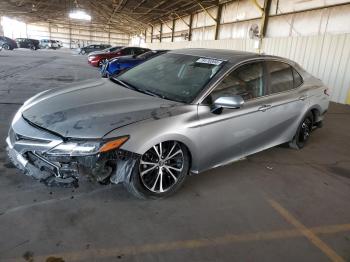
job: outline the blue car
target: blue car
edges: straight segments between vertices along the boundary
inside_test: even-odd
[[[108,61],[101,66],[101,76],[103,77],[107,77],[118,74],[141,63],[154,57],[165,53],[169,51],[167,50],[153,50],[146,52],[137,56],[124,56],[112,59]]]

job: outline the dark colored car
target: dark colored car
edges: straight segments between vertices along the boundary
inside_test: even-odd
[[[152,50],[137,56],[125,56],[113,59],[108,62],[104,63],[101,68],[101,76],[104,77],[108,77],[112,75],[116,75],[126,70],[144,62],[145,61],[161,54],[168,52],[170,50]]]
[[[95,51],[101,51],[108,48],[112,47],[111,45],[107,44],[94,44],[84,47],[82,47],[79,52],[81,54],[88,54]]]
[[[17,48],[17,44],[14,40],[4,36],[0,36],[0,47],[1,45],[3,49],[8,50],[14,50],[12,49]]]
[[[17,38],[16,41],[18,47],[21,48],[27,48],[33,50],[41,49],[40,48],[40,42],[38,40],[25,38]]]
[[[96,67],[101,66],[109,60],[116,57],[132,55],[136,55],[136,56],[144,53],[148,51],[150,51],[150,49],[138,47],[124,47],[120,49],[113,52],[95,52],[94,54],[90,54],[88,57],[88,61],[91,65],[96,66]]]

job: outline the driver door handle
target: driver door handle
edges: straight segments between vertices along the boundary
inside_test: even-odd
[[[272,107],[272,105],[264,105],[260,107],[259,106],[258,110],[264,112]]]

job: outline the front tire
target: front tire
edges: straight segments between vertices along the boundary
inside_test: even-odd
[[[3,47],[5,50],[10,50],[11,49],[10,45],[6,44],[4,44]]]
[[[306,144],[311,134],[313,126],[313,115],[310,111],[303,119],[297,130],[297,131],[292,141],[289,142],[289,147],[290,147],[294,149],[302,149]]]
[[[101,67],[105,64],[103,63],[107,63],[108,61],[108,59],[103,59],[98,62],[98,66]]]
[[[167,197],[174,193],[182,186],[189,171],[190,161],[190,154],[186,147],[180,143],[175,141],[165,141],[167,142],[162,142],[154,146],[142,155],[142,157],[136,162],[129,181],[125,181],[124,184],[128,191],[138,198],[143,199],[157,199]]]

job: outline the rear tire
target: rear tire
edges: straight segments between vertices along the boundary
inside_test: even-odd
[[[186,147],[180,143],[175,141],[166,141],[154,146],[145,153],[136,163],[134,167],[129,181],[125,181],[124,185],[127,190],[136,197],[140,199],[158,199],[167,197],[173,194],[182,186],[189,171],[190,161],[190,156]]]
[[[313,114],[310,112],[309,111],[303,119],[297,130],[296,134],[294,135],[293,140],[289,142],[289,147],[295,149],[302,149],[306,144],[311,134],[313,126]]]

